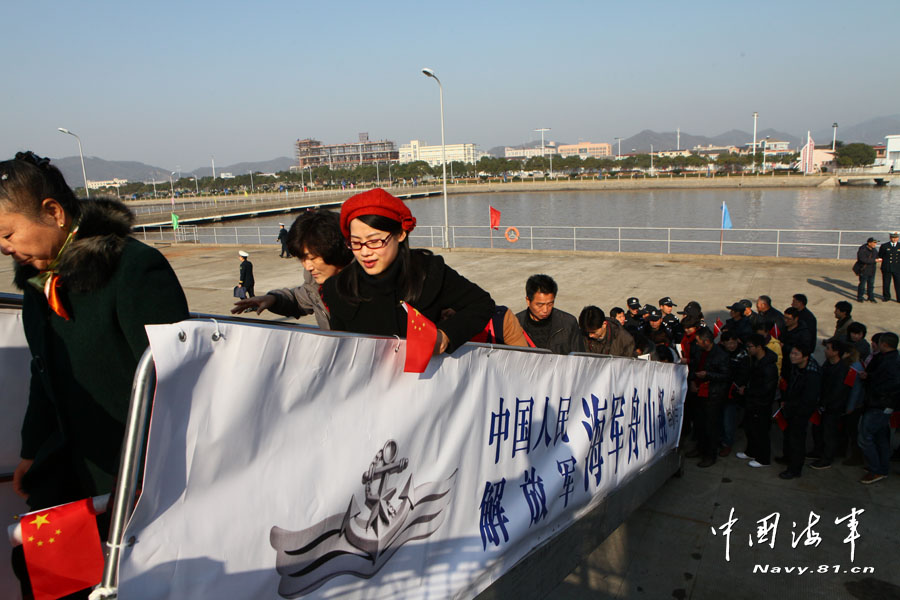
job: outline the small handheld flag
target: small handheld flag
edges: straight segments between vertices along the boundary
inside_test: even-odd
[[[732,229],[733,227],[729,212],[726,204],[723,200],[722,207],[722,229]]]
[[[35,599],[44,600],[59,598],[98,584],[103,576],[104,558],[92,502],[90,498],[30,513],[21,516],[21,532],[26,565]]]
[[[821,425],[821,420],[822,414],[817,408],[812,414],[809,419],[809,422],[814,425]]]
[[[423,373],[426,369],[432,355],[437,338],[437,327],[416,309],[404,302],[403,305],[407,312],[407,336],[406,355],[404,365],[404,372],[415,373]]]
[[[179,227],[179,216],[173,212],[172,211],[171,216],[173,230],[177,230]]]
[[[780,408],[773,414],[773,418],[774,418],[779,428],[783,431],[787,429],[788,423],[786,419],[782,413],[782,409]]]
[[[717,317],[713,330],[714,336],[718,336],[721,332],[724,326],[724,324],[719,317],[718,319]]]
[[[853,387],[855,383],[858,374],[856,370],[852,368],[849,368],[847,374],[844,379],[843,384],[849,387]]]

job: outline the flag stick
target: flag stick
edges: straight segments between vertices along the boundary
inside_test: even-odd
[[[723,200],[721,214],[720,240],[720,251],[719,253],[721,257],[723,254],[723,249],[724,229],[725,203]]]

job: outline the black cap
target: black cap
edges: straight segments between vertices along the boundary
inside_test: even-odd
[[[630,308],[640,308],[641,304],[638,298],[634,297],[631,297],[627,299],[627,306]]]
[[[743,299],[739,302],[744,308],[744,309],[748,308],[752,308],[753,304],[749,299]]]
[[[733,305],[725,307],[729,310],[740,312],[743,312],[744,308],[745,308],[742,302],[743,301],[738,301],[733,304]]]
[[[681,321],[682,327],[686,329],[692,327],[697,328],[701,326],[701,321],[698,316],[690,315],[686,315]]]
[[[879,241],[873,237],[869,237],[867,240],[867,243],[873,243],[871,242],[878,243],[879,243]]]
[[[647,313],[650,321],[657,321],[661,319],[662,315],[659,310],[655,308],[651,308]]]
[[[684,310],[678,312],[678,314],[694,316],[698,318],[702,316],[702,312],[701,305],[695,301],[690,301],[685,305]]]
[[[665,296],[667,297],[660,298],[659,303],[658,303],[660,306],[665,305],[671,306],[673,307],[678,305],[672,301],[671,297]]]

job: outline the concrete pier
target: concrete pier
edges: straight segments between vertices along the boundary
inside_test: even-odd
[[[892,476],[868,487],[857,482],[864,472],[859,466],[836,465],[822,472],[805,468],[800,479],[785,481],[778,479],[779,465],[753,470],[732,454],[706,469],[697,468],[696,460],[686,460],[683,476],[668,481],[545,597],[556,599],[632,598],[651,599],[764,598],[771,595],[796,598],[900,598],[900,463],[895,463]],[[556,307],[577,316],[583,306],[593,303],[607,311],[632,296],[656,306],[658,298],[669,295],[680,307],[690,300],[700,301],[709,322],[728,317],[725,307],[740,299],[770,295],[776,308],[787,307],[793,293],[805,293],[818,320],[820,341],[834,333],[833,306],[840,299],[853,303],[853,318],[866,324],[870,332],[900,329],[900,303],[855,303],[857,281],[849,260],[787,259],[718,256],[464,250],[441,253],[452,267],[490,292],[497,302],[518,311],[524,308],[524,280],[533,273],[547,273],[560,284]],[[231,295],[238,276],[238,247],[160,246],[175,269],[194,312],[227,314],[233,302]],[[299,260],[279,258],[280,246],[276,244],[244,247],[253,261],[257,293],[301,283]],[[757,521],[780,514],[773,548],[757,539]],[[852,513],[861,508],[851,561],[848,521],[834,522]],[[0,265],[0,291],[13,292],[11,260]],[[811,529],[822,538],[818,545],[804,544],[811,511],[821,519]],[[727,561],[724,526],[731,516],[734,520]],[[780,431],[773,427],[773,456],[781,455]],[[734,451],[744,449],[744,435],[739,431]],[[262,318],[295,322],[263,312]],[[796,567],[808,569],[798,577]],[[310,316],[301,322],[315,324]]]

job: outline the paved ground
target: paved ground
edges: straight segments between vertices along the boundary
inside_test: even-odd
[[[900,462],[889,479],[867,487],[858,483],[862,469],[839,465],[824,471],[805,470],[801,479],[786,482],[777,478],[778,468],[751,469],[732,455],[708,469],[698,469],[695,460],[687,460],[683,477],[672,479],[573,571],[549,597],[554,599],[611,598],[707,598],[752,599],[774,594],[785,597],[883,599],[900,597]],[[607,310],[633,295],[650,304],[668,294],[682,307],[688,300],[699,300],[709,320],[727,317],[725,307],[738,299],[770,294],[777,308],[788,306],[792,293],[805,292],[819,321],[819,338],[827,337],[834,331],[833,306],[839,300],[855,300],[855,278],[850,269],[851,261],[674,255],[487,251],[458,250],[443,254],[451,266],[489,291],[498,302],[520,311],[524,306],[524,279],[539,271],[553,276],[560,286],[557,307],[577,315],[585,304],[595,304]],[[231,291],[238,277],[237,247],[160,247],[172,263],[185,289],[192,311],[225,314],[232,303]],[[257,292],[300,283],[299,262],[279,258],[277,245],[246,248],[254,265]],[[900,303],[854,303],[854,318],[867,324],[869,331],[900,330]],[[777,512],[780,516],[774,548],[758,543],[748,546],[749,535],[756,536],[756,521]],[[854,508],[862,509],[852,562],[846,521],[835,525],[835,520],[847,516]],[[733,507],[735,521],[727,562],[725,539],[710,532],[727,521]],[[803,545],[811,510],[822,519],[812,528],[821,538],[819,545]],[[0,266],[0,291],[11,291],[11,263]],[[784,573],[787,567],[808,567],[805,574]],[[755,565],[768,566],[770,573],[753,572]],[[851,573],[852,568],[874,568],[870,573]],[[742,436],[735,447],[743,448]],[[777,565],[782,573],[770,572]],[[780,438],[772,446],[780,449]]]

